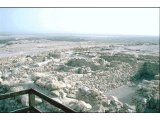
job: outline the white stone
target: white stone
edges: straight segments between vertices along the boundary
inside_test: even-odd
[[[119,102],[118,98],[114,96],[108,96],[108,100],[109,99],[112,101]]]
[[[60,62],[60,59],[53,59],[54,62]]]
[[[10,90],[12,92],[18,92],[22,90],[23,90],[25,89],[21,86],[16,86],[18,87],[11,87]]]
[[[69,92],[70,90],[66,87],[67,88],[63,88],[63,90],[65,93],[69,94]]]
[[[140,84],[137,86],[138,90],[142,89],[142,85]]]
[[[29,68],[28,66],[24,66],[23,64],[22,68],[26,70],[30,69]]]
[[[71,85],[69,84],[66,85],[67,88],[71,88]]]
[[[108,99],[112,101],[117,107],[119,107],[123,106],[123,103],[120,101],[119,101],[117,97],[113,96],[109,96]]]
[[[39,104],[42,103],[42,99],[38,97],[35,97],[35,104]]]
[[[90,104],[86,103],[83,101],[78,101],[77,99],[69,98],[64,98],[62,102],[63,102],[63,104],[77,111],[78,112],[85,112],[91,109],[92,107]]]
[[[28,57],[25,59],[29,62],[33,61],[32,58]]]
[[[65,97],[72,98],[76,99],[76,94],[67,94],[67,96]]]
[[[146,104],[147,103],[147,99],[145,98],[143,98],[142,101],[143,104]]]
[[[3,84],[3,81],[0,77],[0,85]]]
[[[61,98],[65,98],[67,96],[67,92],[66,94],[61,88],[60,93]]]
[[[4,73],[3,73],[1,77],[5,79],[7,79],[11,74],[11,72],[6,72]]]
[[[90,110],[92,107],[91,105],[85,102],[80,100],[78,103],[79,106],[83,107],[83,110],[86,111]]]
[[[73,103],[77,103],[79,101],[77,99],[69,98],[65,97],[67,98],[62,99],[62,103],[65,105],[68,105],[73,102]]]
[[[23,95],[21,98],[21,102],[23,106],[29,106],[29,99],[28,95]]]
[[[157,75],[155,75],[154,78],[156,80],[160,80],[160,78],[159,74]]]
[[[52,93],[51,94],[56,97],[60,97],[60,95],[59,91],[55,90],[50,92]]]
[[[21,57],[20,59],[20,63],[24,63],[27,59],[25,57]]]
[[[19,70],[18,68],[14,68],[12,71],[12,74],[16,74],[20,71]]]
[[[2,80],[4,81],[0,84],[10,86],[12,84],[8,81],[6,80]]]
[[[81,74],[86,74],[91,72],[92,71],[90,67],[82,67],[78,68],[78,73]]]
[[[27,78],[28,76],[28,74],[26,73],[22,75],[24,76],[22,77]]]
[[[99,93],[98,89],[91,89],[90,92],[92,96],[96,97],[96,96],[100,95],[100,91]]]
[[[47,75],[44,73],[40,73],[36,72],[32,74],[31,78],[34,80],[36,80],[42,77],[45,77]]]
[[[2,72],[0,70],[0,79],[2,76]]]
[[[34,65],[35,67],[39,67],[44,66],[51,62],[53,60],[47,60],[47,61],[36,63]]]
[[[143,79],[142,84],[145,85],[153,84],[153,82],[152,81],[144,80]]]
[[[88,94],[89,90],[89,88],[85,86],[84,86],[80,88],[79,87],[79,92],[83,94]]]
[[[62,102],[60,98],[59,97],[56,97],[52,98],[53,100],[61,104],[62,104]]]
[[[39,80],[36,81],[36,84],[42,87],[45,87],[45,83],[39,79]]]
[[[134,110],[133,106],[128,105],[130,104],[124,103],[123,106],[128,112],[133,112]]]
[[[160,83],[160,81],[158,80],[153,80],[151,81],[155,83],[153,84],[158,86]]]
[[[66,87],[66,84],[64,82],[60,81],[55,81],[51,83],[51,89],[56,90],[57,89],[61,89]]]

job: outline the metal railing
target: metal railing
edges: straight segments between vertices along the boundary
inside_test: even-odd
[[[36,106],[35,101],[35,96],[37,96],[46,101],[52,105],[60,109],[65,112],[70,113],[72,113],[77,112],[68,107],[54,100],[48,96],[47,96],[44,94],[36,90],[31,88],[32,89],[23,90],[21,91],[8,93],[4,94],[0,94],[0,100],[9,98],[14,97],[20,96],[21,95],[28,94],[29,96],[29,107],[22,108],[14,111],[10,111],[13,112],[36,112],[34,113],[42,112],[35,107]]]

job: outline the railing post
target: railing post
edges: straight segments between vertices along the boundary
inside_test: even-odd
[[[29,107],[34,107],[35,105],[35,96],[32,92],[31,90],[29,93]]]

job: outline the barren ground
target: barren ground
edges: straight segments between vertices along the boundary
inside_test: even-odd
[[[136,44],[132,44],[124,43],[126,44],[100,42],[90,41],[79,42],[59,41],[39,40],[25,41],[21,41],[16,41],[16,43],[9,45],[1,44],[0,49],[0,59],[7,58],[9,59],[13,57],[18,57],[28,55],[34,56],[39,55],[42,57],[40,59],[45,58],[41,53],[47,53],[55,50],[62,51],[63,56],[59,59],[47,58],[54,63],[49,63],[50,67],[55,66],[54,70],[56,70],[55,68],[59,69],[59,66],[62,65],[62,71],[55,71],[58,73],[62,74],[63,77],[67,79],[66,84],[71,84],[76,91],[77,85],[86,86],[90,89],[96,88],[103,92],[107,96],[111,95],[117,97],[121,102],[126,103],[130,105],[135,107],[132,102],[132,98],[137,90],[137,85],[130,86],[129,84],[133,84],[130,81],[130,75],[134,75],[137,71],[138,61],[148,60],[148,58],[142,58],[146,55],[158,57],[159,53],[159,45],[155,45],[143,44],[140,45]],[[78,58],[79,62],[80,63],[76,63],[75,58]],[[39,60],[33,57],[32,59],[38,60],[44,64],[43,61]],[[8,70],[3,67],[4,73]],[[33,63],[39,64],[37,61],[33,61]],[[77,72],[77,68],[82,70]],[[40,70],[39,65],[36,69]],[[87,68],[83,68],[83,63],[84,65]],[[91,71],[87,67],[91,67]],[[140,58],[139,57],[140,55],[144,55]],[[117,59],[117,56],[120,56],[120,58]],[[132,54],[134,56],[128,56]],[[60,60],[60,63],[56,62]],[[44,66],[42,69],[46,69]],[[46,74],[51,74],[50,72]],[[49,71],[44,71],[47,72]]]

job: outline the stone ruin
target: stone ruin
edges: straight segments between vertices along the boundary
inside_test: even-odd
[[[13,92],[19,91],[25,89],[32,87],[42,91],[43,92],[54,100],[67,106],[79,112],[143,112],[158,112],[160,108],[159,107],[159,67],[158,69],[159,63],[151,58],[144,59],[141,55],[141,58],[132,55],[120,54],[111,55],[99,53],[95,53],[96,55],[88,58],[84,56],[79,55],[79,56],[70,57],[63,52],[55,51],[44,54],[35,56],[27,56],[12,58],[5,60],[1,60],[0,69],[0,93]],[[135,82],[135,84],[138,84],[138,89],[135,96],[133,96],[133,102],[136,107],[136,110],[130,105],[121,101],[115,96],[106,96],[106,92],[127,84],[129,82]],[[6,100],[0,101],[0,110],[3,112],[8,112],[18,107],[27,106],[28,100],[27,96],[22,96],[15,99]],[[44,101],[39,98],[36,98],[37,107],[41,109],[46,112],[62,112],[62,111]],[[89,54],[84,52],[83,54]],[[13,107],[9,106],[13,105]]]

